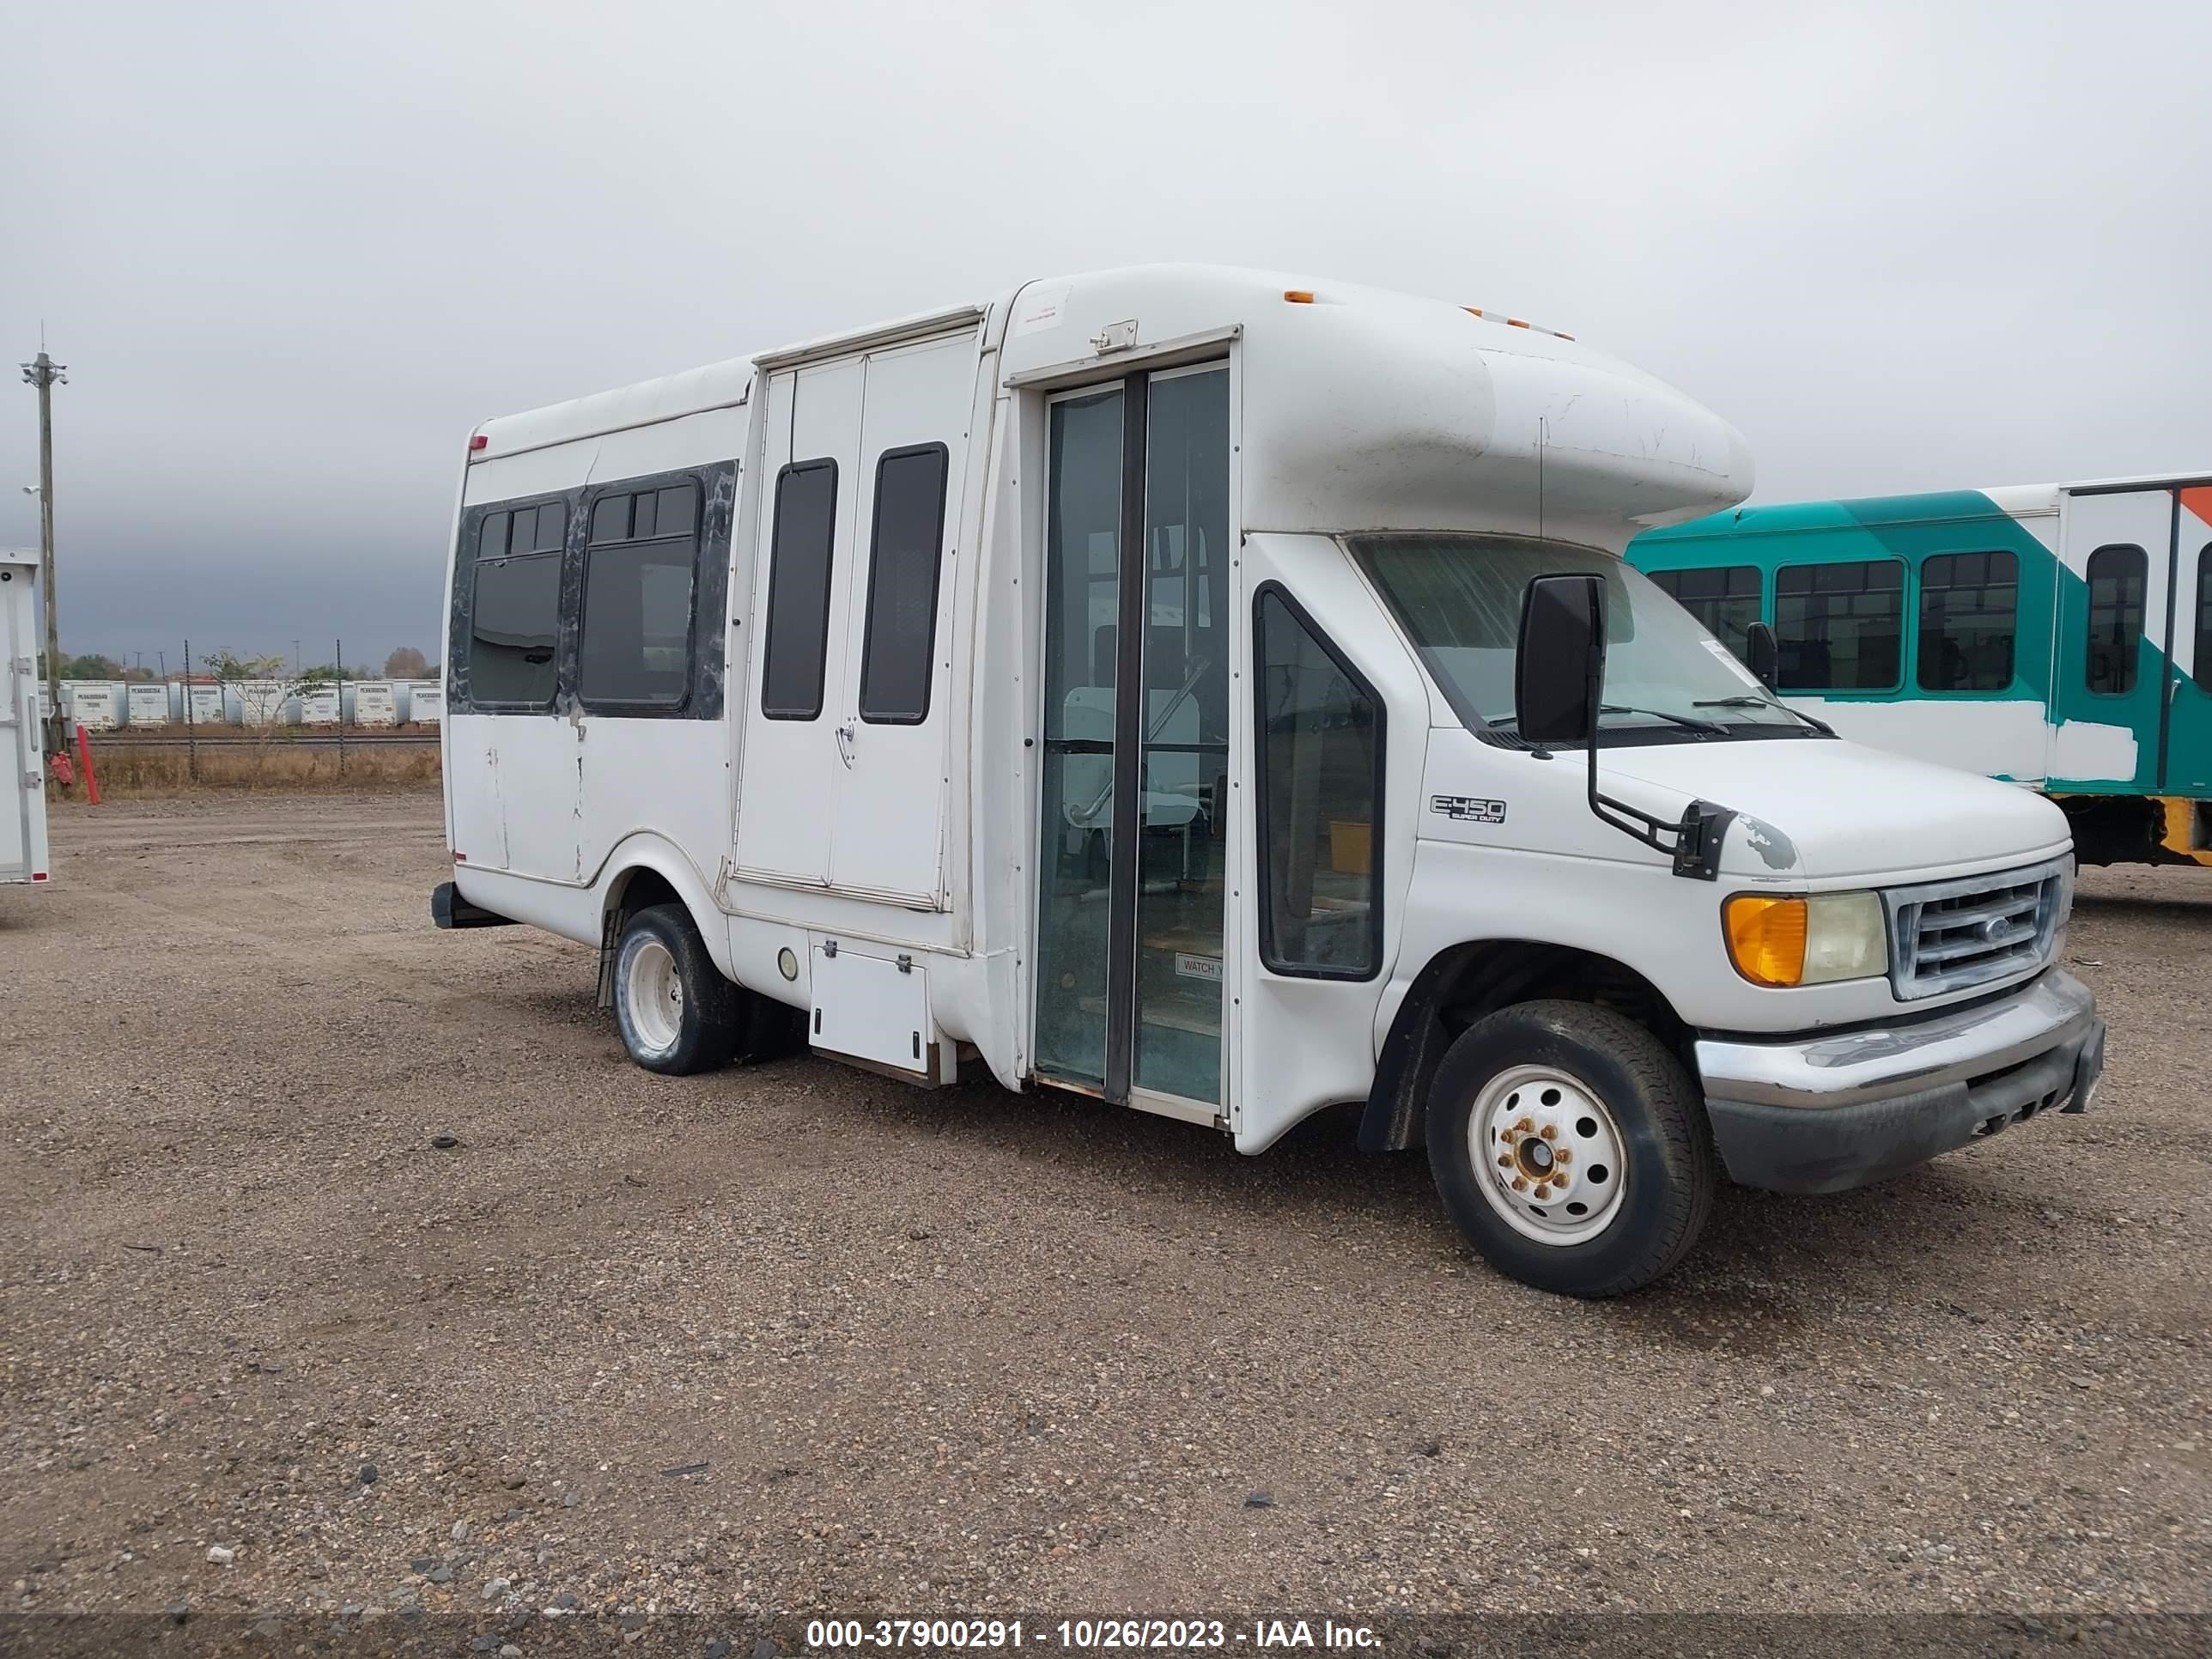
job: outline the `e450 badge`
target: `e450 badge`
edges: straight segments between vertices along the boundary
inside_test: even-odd
[[[1443,795],[1432,795],[1429,804],[1432,811],[1444,817],[1456,821],[1485,823],[1503,823],[1506,820],[1507,803],[1501,799]]]

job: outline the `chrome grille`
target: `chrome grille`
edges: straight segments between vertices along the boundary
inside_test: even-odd
[[[1900,1000],[1917,999],[2009,978],[2041,968],[2050,961],[2070,903],[2070,860],[2063,860],[1981,877],[1887,890],[1883,894],[1889,917],[1893,985]]]

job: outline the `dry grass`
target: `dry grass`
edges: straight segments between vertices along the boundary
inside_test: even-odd
[[[266,791],[288,793],[412,788],[435,784],[441,778],[441,748],[437,744],[382,744],[339,749],[273,739],[264,744],[205,744],[198,749],[197,767],[185,745],[132,744],[125,741],[95,742],[92,750],[94,771],[103,793],[121,799],[156,797],[205,791]]]

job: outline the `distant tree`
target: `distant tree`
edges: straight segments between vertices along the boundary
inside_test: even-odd
[[[384,665],[384,674],[386,678],[404,679],[417,679],[426,678],[430,671],[424,653],[410,646],[396,648],[388,655]]]
[[[240,685],[241,708],[246,710],[248,726],[257,729],[264,740],[274,734],[280,726],[286,704],[299,692],[303,677],[293,673],[284,655],[243,656],[225,649],[211,653],[206,663],[207,671],[220,683]],[[242,690],[242,683],[258,683],[251,696]]]
[[[64,659],[62,678],[68,679],[98,680],[114,680],[123,678],[122,665],[101,653],[87,653]]]

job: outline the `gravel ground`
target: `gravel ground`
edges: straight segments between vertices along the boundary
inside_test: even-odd
[[[1727,1191],[1699,1252],[1661,1288],[1621,1303],[1583,1305],[1520,1289],[1474,1261],[1443,1221],[1422,1157],[1362,1158],[1344,1121],[1319,1121],[1257,1160],[1188,1125],[986,1085],[931,1094],[805,1058],[699,1079],[659,1079],[631,1066],[593,1000],[591,953],[520,928],[438,935],[426,909],[442,860],[434,796],[155,804],[57,813],[54,887],[0,893],[0,1159],[4,1159],[0,1585],[20,1612],[544,1607],[945,1612],[1814,1609],[1865,1612],[2203,1610],[2212,1559],[2207,1272],[2212,1149],[2204,1130],[2212,872],[2087,872],[2069,951],[2112,1021],[2109,1081],[2094,1115],[2040,1121],[1873,1192],[1815,1200]]]

